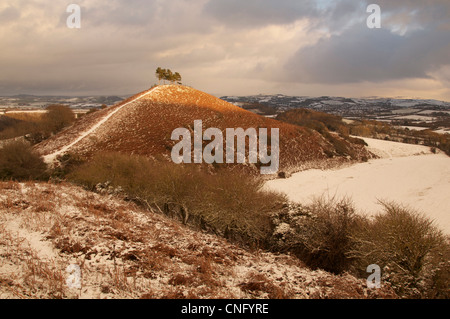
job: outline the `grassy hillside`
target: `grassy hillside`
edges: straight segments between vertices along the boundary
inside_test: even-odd
[[[90,134],[71,147],[72,151],[90,159],[96,152],[121,152],[127,154],[135,154],[151,157],[161,156],[170,158],[171,149],[177,142],[171,140],[171,133],[178,128],[186,128],[192,131],[195,120],[202,120],[204,130],[211,127],[218,128],[225,132],[226,128],[268,128],[280,128],[280,162],[281,170],[292,170],[319,162],[328,160],[333,152],[339,155],[323,136],[311,129],[267,118],[242,109],[203,92],[187,87],[170,85],[157,87],[151,91],[143,92],[114,107],[91,114],[78,122],[70,129],[40,144],[35,148],[43,155],[48,155],[71,143],[103,118],[109,119]],[[348,151],[353,153],[351,157],[360,159],[369,156],[363,147],[347,144]]]

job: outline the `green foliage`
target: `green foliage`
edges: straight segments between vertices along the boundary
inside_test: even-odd
[[[158,67],[156,71],[156,76],[159,82],[162,80],[167,81],[168,81],[171,83],[178,82],[176,83],[181,84],[182,79],[181,75],[177,72],[173,73],[170,69],[163,69],[160,67]]]
[[[9,180],[16,180],[20,181],[32,179],[42,179],[47,177],[46,172],[47,166],[39,156],[33,152],[29,144],[21,141],[14,141],[5,144],[0,150],[0,179]]]

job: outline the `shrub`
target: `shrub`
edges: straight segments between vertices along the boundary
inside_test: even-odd
[[[47,166],[39,156],[33,152],[29,144],[19,141],[14,141],[6,144],[0,149],[0,179],[26,180],[31,179],[41,179],[46,177],[46,172]]]
[[[398,295],[408,298],[449,297],[449,291],[448,281],[449,275],[449,248],[448,243],[442,233],[434,226],[432,221],[420,214],[408,208],[392,203],[383,203],[384,213],[375,216],[374,220],[361,229],[355,239],[357,245],[352,255],[357,258],[360,272],[370,264],[376,264],[382,268],[384,281],[390,283]]]
[[[168,162],[153,160],[143,157],[113,153],[99,155],[69,175],[70,179],[94,190],[97,184],[107,182],[111,187],[116,188],[120,187],[129,197],[153,207],[170,216],[178,219],[185,223],[213,232],[246,244],[263,244],[272,232],[270,213],[281,202],[285,201],[285,197],[279,194],[262,190],[263,181],[227,170],[210,173],[195,165],[177,165]]]
[[[8,116],[0,116],[0,140],[4,140],[11,139],[23,136],[29,135],[31,139],[40,134],[41,131],[43,131],[43,127],[42,123],[38,122],[29,122],[22,120],[13,119]]]
[[[75,120],[75,115],[71,109],[68,106],[56,104],[55,105],[51,105],[47,107],[48,112],[45,114],[44,121],[47,125],[47,129],[51,131],[52,133],[56,133],[60,131],[64,128],[72,124]]]
[[[441,298],[448,299],[450,295],[450,239],[442,234],[429,219],[410,209],[394,203],[383,203],[384,212],[377,215],[372,219],[356,215],[352,204],[348,199],[339,200],[333,199],[329,200],[319,199],[310,205],[288,204],[274,216],[273,221],[275,225],[271,243],[273,250],[293,253],[307,265],[312,268],[319,268],[338,274],[346,271],[364,279],[368,276],[366,270],[369,265],[376,264],[382,269],[382,284],[392,288],[399,297],[406,298]]]
[[[56,179],[63,178],[75,170],[85,162],[85,159],[81,156],[75,153],[71,152],[69,152],[57,157],[58,163],[53,169],[51,173],[51,177]]]
[[[330,158],[336,155],[341,156],[349,156],[354,159],[358,158],[357,150],[359,145],[368,145],[362,140],[349,136],[350,132],[349,126],[343,122],[342,118],[338,116],[315,111],[306,109],[297,109],[293,110],[289,110],[283,113],[278,114],[276,119],[284,122],[309,128],[318,132],[332,145],[333,150],[325,150],[325,152]]]
[[[289,207],[283,212],[275,217],[274,222],[276,226],[273,238],[274,248],[283,251],[288,251],[293,253],[310,267],[315,269],[319,268],[333,273],[338,274],[349,269],[354,259],[348,255],[353,247],[353,234],[363,222],[363,218],[356,215],[352,202],[347,199],[338,200],[332,199],[327,201],[322,198],[315,200],[310,206],[294,206]]]
[[[234,240],[254,243],[261,242],[265,242],[267,238],[273,232],[270,214],[279,207],[280,204],[285,201],[285,197],[274,192],[262,191],[263,183],[261,179],[243,176],[240,174],[227,171],[221,171],[216,174],[204,176],[203,184],[205,188],[196,199],[191,209],[197,215],[209,225],[213,225],[222,234],[226,237]]]

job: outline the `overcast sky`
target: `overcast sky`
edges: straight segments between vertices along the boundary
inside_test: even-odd
[[[432,98],[450,101],[450,0],[276,0],[35,0],[1,0],[0,5],[0,94],[120,95],[136,93],[146,89],[156,82],[154,72],[158,66],[180,72],[186,84],[215,95],[281,94],[312,96],[330,95],[352,97],[382,96],[389,97]],[[81,6],[81,29],[67,28],[67,6],[72,3]],[[381,29],[369,29],[366,22],[370,14],[365,11],[371,2],[381,6]]]

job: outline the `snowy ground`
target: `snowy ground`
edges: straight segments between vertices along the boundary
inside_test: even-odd
[[[394,298],[395,294],[387,286],[380,289],[367,289],[366,281],[347,274],[336,276],[321,270],[310,270],[293,256],[270,253],[258,250],[245,250],[219,237],[195,231],[165,217],[114,196],[94,194],[69,184],[24,183],[0,182],[0,299],[37,299],[60,298],[101,299],[135,299],[139,298],[164,299],[236,299],[293,298],[297,299],[320,298]]]
[[[444,154],[432,154],[428,147],[369,139],[365,139],[371,151],[382,158],[336,170],[309,170],[294,174],[290,179],[281,179],[269,181],[266,185],[268,188],[286,193],[293,202],[309,203],[313,198],[322,196],[329,197],[337,196],[338,198],[347,196],[352,198],[357,208],[362,212],[369,214],[380,212],[381,208],[378,200],[394,201],[410,207],[425,214],[435,220],[436,225],[450,235],[450,158]]]

